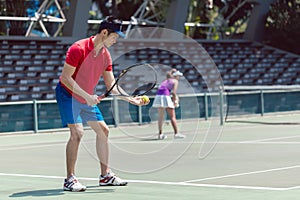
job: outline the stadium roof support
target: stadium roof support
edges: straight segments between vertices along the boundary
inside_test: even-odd
[[[128,24],[126,31],[126,36],[128,36],[129,32],[134,28],[146,26],[151,25],[149,26],[154,26],[158,27],[166,25],[165,24],[164,17],[162,17],[164,14],[164,8],[169,5],[166,1],[156,0],[144,0],[143,2],[133,15],[132,15],[130,20],[128,23],[124,22],[122,23],[124,24]],[[151,33],[149,34],[152,38],[155,34],[158,29],[153,29]],[[150,36],[144,36],[142,33],[137,36],[141,38],[146,38]]]
[[[169,1],[153,0],[144,0],[143,2],[133,15],[132,14],[131,19],[127,26],[126,35],[128,35],[133,28],[147,26],[165,27],[165,28],[180,32],[180,33],[184,33],[184,28],[188,13],[188,9],[190,1],[186,0],[172,0],[169,5]],[[137,35],[142,38],[146,38],[150,36],[153,37],[155,36],[158,29],[153,29],[149,35],[145,36],[140,34],[141,35]]]
[[[32,32],[37,23],[39,23],[40,26],[47,38],[48,37],[50,36],[44,24],[44,18],[46,18],[55,23],[58,23],[58,27],[56,31],[53,36],[56,37],[59,33],[62,28],[63,27],[66,20],[65,16],[59,3],[58,0],[45,0],[41,5],[35,14],[35,19],[37,20],[31,20],[30,24],[28,28],[25,36],[30,36],[30,35]],[[46,16],[46,12],[50,7],[50,6],[54,4],[55,4],[60,16],[60,18],[58,17],[47,15]]]
[[[91,0],[72,0],[70,7],[67,14],[67,21],[64,26],[63,33],[64,36],[76,37],[81,38],[86,37],[88,26],[87,22],[89,18],[89,11],[92,4]]]
[[[191,1],[183,0],[175,0],[173,1],[172,1],[170,6],[168,10],[168,14],[166,20],[165,28],[171,29],[175,31],[177,31],[181,33],[184,33],[184,25],[186,21],[188,14],[188,10],[190,2]]]
[[[246,31],[244,35],[244,39],[248,39],[246,40],[261,42],[263,39],[264,35],[264,31],[267,13],[268,13],[270,6],[270,4],[276,1],[277,0],[266,0],[262,1],[256,0],[248,0],[256,3],[253,9],[252,13],[250,17]]]

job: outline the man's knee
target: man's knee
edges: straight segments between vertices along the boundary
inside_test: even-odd
[[[76,126],[69,126],[71,134],[70,137],[71,140],[80,141],[83,136],[84,133],[83,128],[84,127],[80,126],[74,125]]]

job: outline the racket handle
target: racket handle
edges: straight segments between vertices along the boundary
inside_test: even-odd
[[[104,94],[100,96],[98,96],[98,100],[100,101],[108,96]]]

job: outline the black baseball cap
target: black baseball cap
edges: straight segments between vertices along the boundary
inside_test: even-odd
[[[101,22],[100,25],[98,33],[102,30],[105,29],[111,30],[117,33],[120,37],[125,38],[125,34],[121,31],[122,29],[122,21],[114,17],[110,17],[112,16],[108,17]]]

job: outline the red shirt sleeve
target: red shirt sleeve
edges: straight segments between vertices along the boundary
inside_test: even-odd
[[[75,43],[75,44],[72,45],[68,50],[66,54],[66,63],[72,66],[76,67],[80,65],[81,64],[81,60],[83,57],[83,52],[79,45]]]

